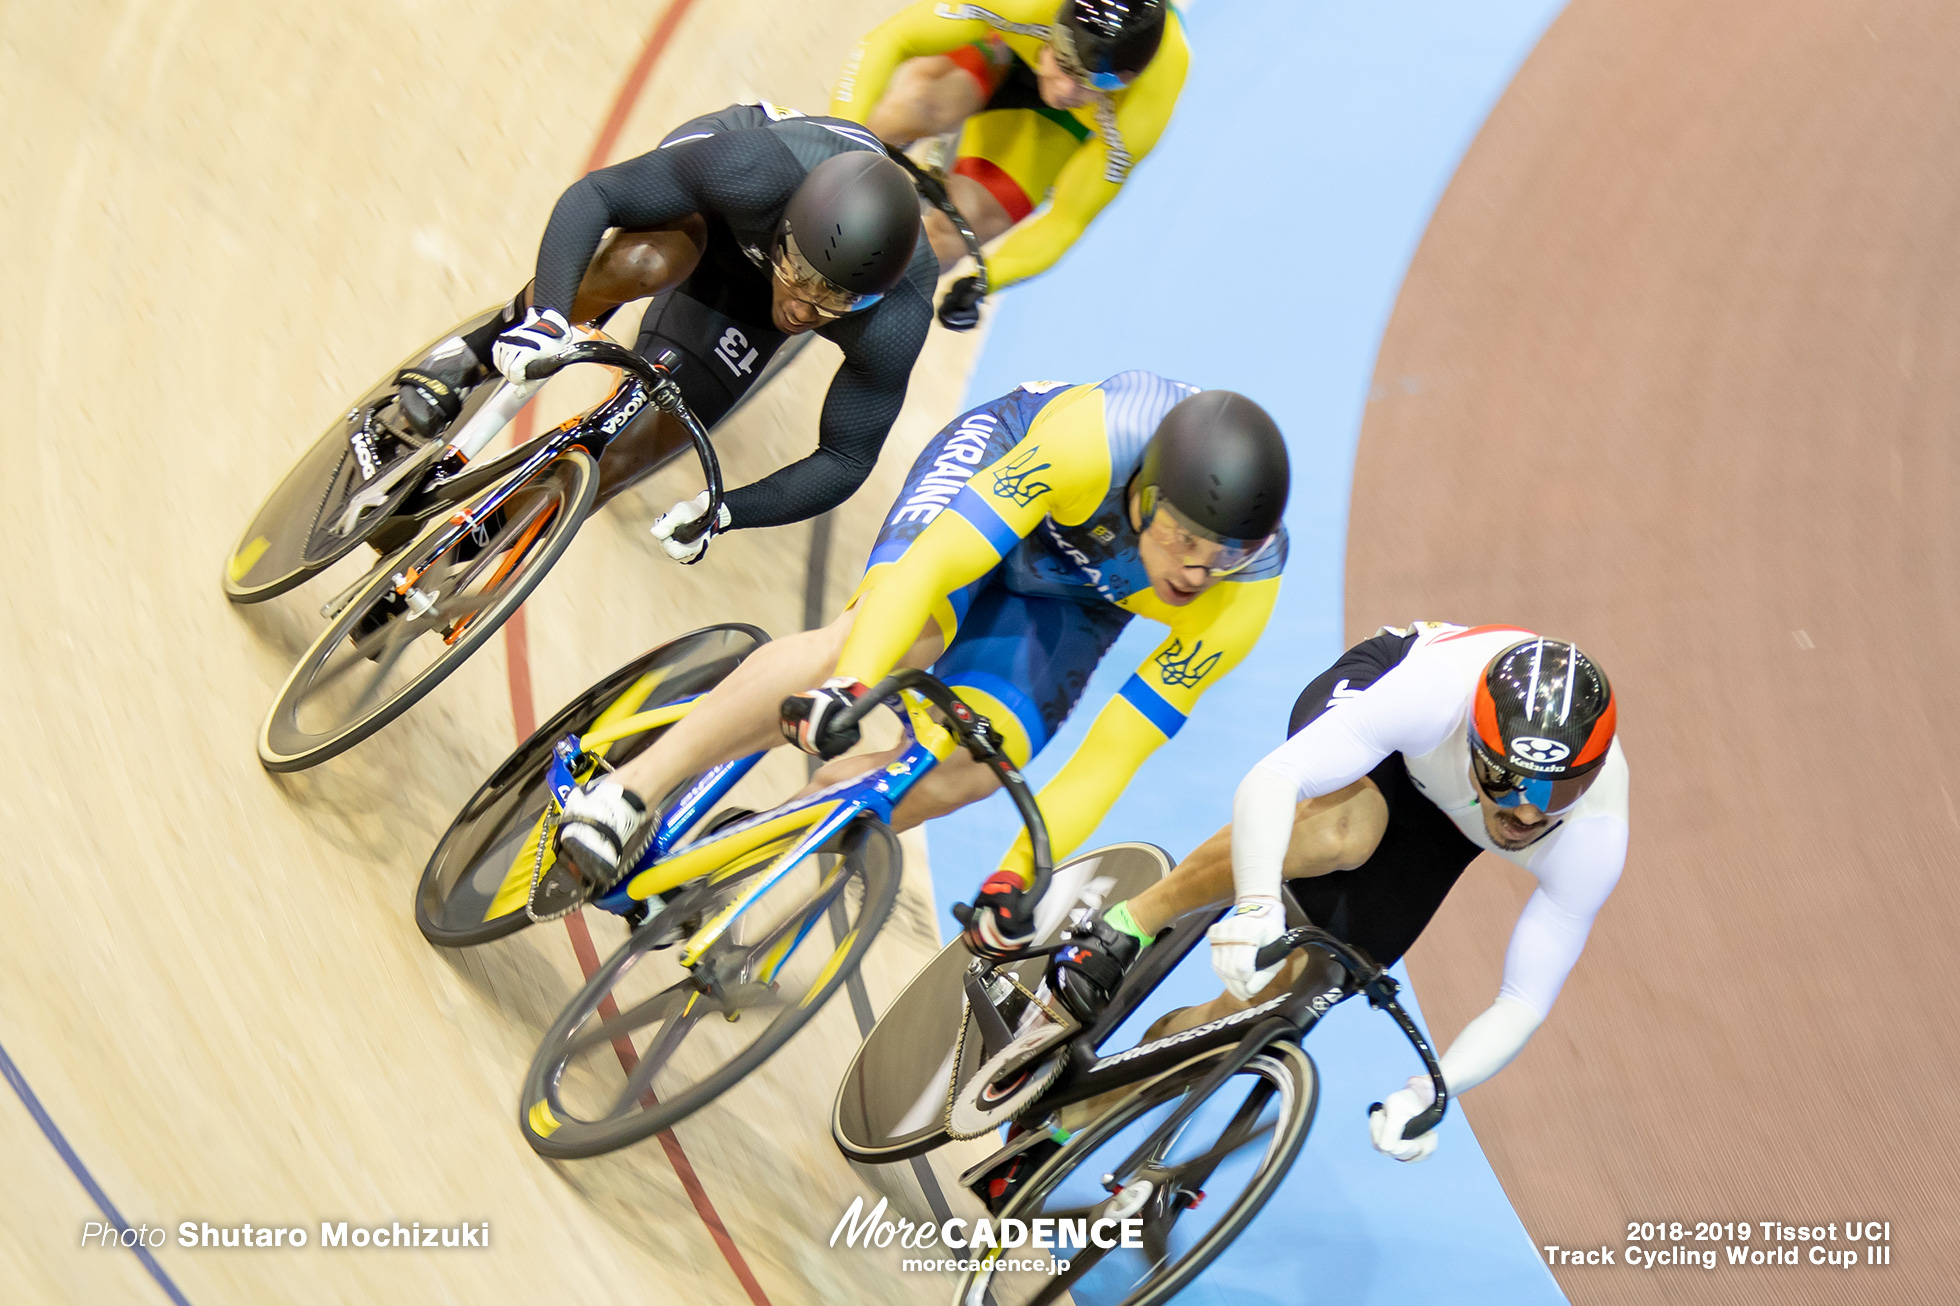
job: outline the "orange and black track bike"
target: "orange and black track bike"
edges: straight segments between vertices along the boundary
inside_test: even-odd
[[[533,365],[524,384],[487,377],[473,388],[443,435],[416,443],[401,412],[400,386],[379,385],[299,461],[249,524],[225,571],[226,594],[238,603],[262,601],[297,585],[365,543],[378,555],[373,566],[321,609],[329,624],[298,659],[260,728],[258,751],[264,767],[279,773],[309,768],[357,744],[409,709],[487,640],[541,582],[595,506],[601,457],[609,443],[650,405],[676,415],[689,433],[709,490],[710,511],[675,535],[690,543],[718,514],[723,482],[713,445],[672,378],[681,358],[671,350],[652,363],[611,341],[593,339]],[[624,380],[600,406],[479,466],[469,463],[549,377],[578,362],[619,368]],[[461,333],[487,320],[487,314],[415,357],[421,361],[447,347],[464,348]]]

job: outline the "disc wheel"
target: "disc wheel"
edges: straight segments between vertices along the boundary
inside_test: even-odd
[[[306,451],[262,503],[228,557],[222,578],[224,592],[233,603],[248,604],[268,600],[297,586],[357,548],[396,511],[421,482],[420,472],[406,475],[377,502],[349,513],[352,498],[365,486],[419,455],[428,461],[418,442],[398,440],[403,423],[393,413],[395,377],[402,368],[428,364],[433,359],[466,348],[459,337],[485,324],[495,309],[477,315],[412,355],[365,394]],[[456,430],[497,390],[496,384],[477,384],[467,392],[461,411],[447,429]],[[365,474],[353,442],[365,424],[380,437],[366,452],[377,461],[372,475]],[[438,432],[432,442],[440,446],[445,436]]]
[[[672,939],[672,923],[708,918],[769,866],[766,856],[733,875],[683,892],[604,963],[548,1032],[526,1074],[518,1120],[527,1142],[542,1155],[566,1160],[603,1154],[665,1130],[736,1086],[801,1029],[858,967],[897,900],[901,863],[897,838],[884,823],[868,819],[855,824],[823,851],[805,858],[737,918],[691,972],[678,966],[679,947],[656,952],[654,944]]]
[[[1171,1138],[1124,1165],[1158,1125],[1199,1086],[1230,1048],[1199,1057],[1144,1087],[1076,1133],[1008,1202],[1000,1218],[1093,1221],[1140,1217],[1142,1248],[1059,1248],[1051,1254],[1070,1263],[1060,1275],[986,1268],[967,1272],[954,1299],[963,1306],[979,1306],[990,1294],[998,1306],[1037,1306],[1083,1299],[1133,1306],[1158,1306],[1179,1293],[1244,1230],[1279,1186],[1303,1144],[1317,1104],[1317,1074],[1310,1057],[1295,1043],[1275,1040],[1211,1094]],[[983,1251],[990,1268],[996,1256],[1034,1258],[1024,1248],[1018,1252]]]
[[[262,728],[258,750],[263,764],[275,773],[299,770],[329,759],[371,735],[413,705],[479,647],[527,597],[567,547],[592,505],[597,483],[596,463],[581,450],[572,448],[512,495],[485,523],[482,539],[468,533],[439,554],[435,546],[443,524],[430,527],[396,567],[373,578],[303,655],[279,693]],[[397,596],[395,576],[421,570],[407,603]]]
[[[646,653],[586,690],[536,731],[504,761],[463,808],[433,851],[415,895],[415,917],[425,938],[440,947],[469,947],[511,934],[531,923],[524,906],[542,846],[542,869],[548,870],[554,859],[546,823],[549,765],[555,744],[567,734],[587,734],[599,720],[614,720],[706,693],[768,638],[756,627],[732,624],[698,630]],[[598,749],[610,764],[620,766],[652,744],[666,726],[624,737]]]

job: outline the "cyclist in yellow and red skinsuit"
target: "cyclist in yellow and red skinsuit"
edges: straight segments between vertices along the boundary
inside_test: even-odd
[[[788,736],[807,751],[834,758],[856,742],[856,730],[835,729],[834,716],[897,666],[927,667],[994,722],[1015,765],[1025,765],[1056,733],[1119,632],[1136,615],[1162,622],[1170,631],[1098,715],[1080,749],[1038,795],[1056,857],[1065,856],[1093,831],[1146,757],[1178,730],[1201,696],[1249,653],[1274,607],[1287,548],[1280,520],[1289,488],[1285,444],[1269,416],[1242,395],[1197,389],[1145,372],[1126,372],[1094,385],[1029,384],[955,419],[921,453],[885,522],[858,593],[831,625],[764,644],[646,751],[566,798],[559,844],[588,885],[610,883],[651,802],[688,775]],[[1033,904],[1022,900],[1033,861],[1024,835],[976,900],[977,937],[997,949],[1030,932]],[[991,770],[956,751],[913,787],[893,816],[901,830],[984,797],[999,785]],[[896,758],[892,752],[844,757],[821,770],[815,783],[831,784]]]
[[[864,123],[887,144],[903,148],[918,139],[962,128],[947,190],[982,243],[1014,228],[987,260],[995,289],[1048,270],[1118,193],[1132,168],[1149,153],[1170,121],[1190,59],[1182,17],[1163,0],[1062,0],[1007,0],[982,5],[919,0],[870,32],[851,58],[830,105],[830,115]],[[927,209],[927,230],[945,272],[966,250],[945,215]]]

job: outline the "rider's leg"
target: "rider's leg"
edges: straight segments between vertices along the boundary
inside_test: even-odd
[[[1358,867],[1374,852],[1387,826],[1388,808],[1374,780],[1364,777],[1339,791],[1300,803],[1283,867],[1287,879],[1318,876]],[[1232,901],[1234,890],[1228,824],[1185,858],[1168,876],[1128,902],[1131,918],[1144,933],[1154,935],[1183,913]]]
[[[611,778],[650,806],[684,778],[708,767],[780,744],[779,710],[783,699],[820,683],[835,673],[836,664],[859,610],[854,606],[827,626],[766,643],[750,655],[658,741],[617,770]],[[940,651],[942,636],[937,623],[930,620],[900,665],[917,668],[929,665]]]
[[[904,61],[893,74],[886,92],[865,122],[869,129],[883,141],[902,148],[923,137],[950,132],[983,107],[992,91],[951,56],[930,56]]]

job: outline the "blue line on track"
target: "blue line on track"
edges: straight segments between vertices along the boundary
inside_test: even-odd
[[[107,1220],[120,1234],[129,1230],[129,1226],[93,1177],[46,1110],[5,1048],[0,1045],[0,1070],[46,1137]],[[176,1306],[190,1306],[189,1301],[153,1256],[148,1247],[139,1244],[130,1248],[146,1270]]]

